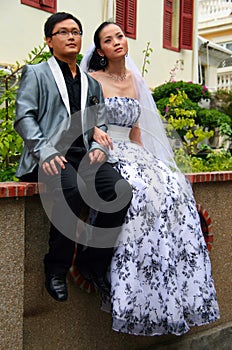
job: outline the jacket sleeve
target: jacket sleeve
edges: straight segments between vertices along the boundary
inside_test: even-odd
[[[59,153],[53,146],[42,132],[40,126],[41,113],[39,103],[40,94],[41,94],[38,77],[33,66],[27,66],[24,67],[22,74],[16,102],[16,115],[14,123],[15,130],[17,131],[22,138],[26,147],[27,147],[30,153],[36,161],[40,165],[49,157],[54,154],[58,154]]]

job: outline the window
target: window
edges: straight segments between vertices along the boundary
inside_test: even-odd
[[[180,49],[192,49],[193,17],[193,10],[194,0],[164,0],[164,7],[163,30],[163,47],[172,50],[176,51],[180,51]]]
[[[56,13],[57,1],[58,0],[21,0],[21,4],[27,5],[32,7],[40,9],[48,12],[55,13]]]
[[[218,67],[219,68],[231,67],[232,65],[232,57],[225,59],[222,61],[220,63]],[[232,51],[232,42],[231,41],[227,42],[219,43],[219,45],[227,49]]]
[[[131,38],[136,39],[136,16],[137,4],[137,0],[116,0],[116,22],[120,25],[126,36]]]

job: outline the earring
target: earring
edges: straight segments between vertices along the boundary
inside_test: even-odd
[[[105,66],[106,65],[106,61],[105,57],[102,57],[100,60],[100,64],[101,66]]]

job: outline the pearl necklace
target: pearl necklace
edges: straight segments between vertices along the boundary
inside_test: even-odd
[[[125,70],[122,76],[118,76],[114,75],[110,72],[108,72],[109,78],[110,78],[115,81],[122,81],[126,79],[126,73]]]

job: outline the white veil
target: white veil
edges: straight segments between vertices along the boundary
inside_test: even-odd
[[[141,132],[141,136],[142,142],[145,148],[146,148],[171,169],[178,176],[181,181],[183,185],[186,184],[185,177],[178,168],[174,159],[174,154],[170,143],[165,130],[164,124],[160,116],[153,98],[149,89],[145,81],[141,75],[138,69],[129,55],[127,55],[126,60],[126,66],[133,74],[136,86],[138,98],[141,106],[141,115],[139,119],[139,124]],[[89,63],[95,49],[94,43],[88,49],[81,61],[80,68],[86,72],[90,72],[89,67]]]

